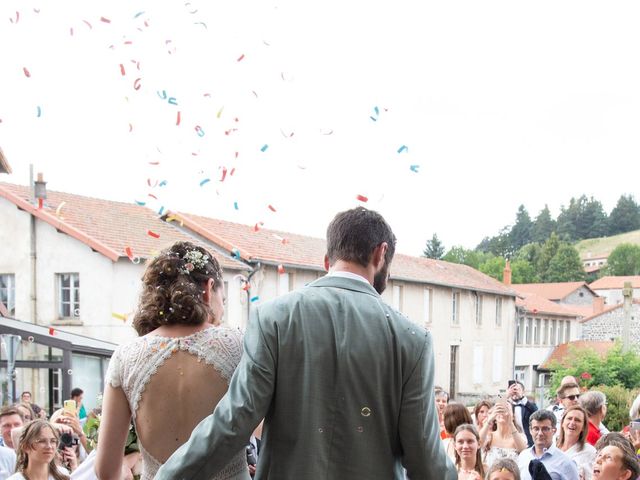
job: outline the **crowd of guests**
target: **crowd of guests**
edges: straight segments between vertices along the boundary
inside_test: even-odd
[[[81,480],[95,479],[93,464],[94,453],[87,453],[91,450],[82,427],[88,416],[82,402],[84,392],[76,387],[71,393],[74,409],[66,408],[56,410],[48,420],[45,410],[31,402],[32,396],[30,392],[23,392],[18,403],[0,409],[0,480],[64,480],[68,479]],[[123,479],[132,479],[137,458],[130,458],[126,472],[123,468]]]
[[[450,402],[448,393],[437,386],[435,396],[443,441],[448,455],[455,463],[460,480],[557,480],[635,480],[640,479],[640,430],[626,427],[622,433],[607,431],[604,422],[606,415],[606,395],[596,390],[583,392],[575,378],[565,377],[557,391],[557,403],[546,409],[540,410],[537,405],[524,395],[524,385],[518,381],[510,381],[505,395],[492,400],[484,399],[477,403],[472,411],[460,403]],[[630,409],[630,420],[640,422],[640,394]]]

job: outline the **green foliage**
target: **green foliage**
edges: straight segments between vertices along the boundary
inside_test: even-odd
[[[537,260],[536,269],[537,278],[544,282],[546,281],[546,273],[553,258],[556,254],[560,246],[560,242],[556,233],[552,233],[548,240],[543,245]]]
[[[638,394],[640,390],[630,390],[618,385],[612,386],[600,385],[594,389],[603,392],[607,399],[607,414],[604,423],[610,431],[620,431],[630,422],[629,413],[630,408],[634,400]]]
[[[527,211],[524,205],[520,205],[516,217],[516,222],[510,231],[511,250],[516,251],[526,244],[530,243],[531,239],[531,231],[533,224]]]
[[[636,275],[640,275],[640,246],[627,243],[624,243],[619,245],[612,251],[607,260],[606,274],[610,275],[619,276]]]
[[[556,363],[549,368],[553,371],[551,379],[551,388],[553,392],[559,387],[561,379],[565,376],[571,375],[579,379],[581,386],[588,388],[594,388],[599,385],[618,386],[628,389],[636,388],[640,383],[640,356],[633,350],[623,352],[621,343],[617,341],[603,360],[593,349],[588,347],[579,349],[572,345],[569,346],[569,352],[562,365]]]
[[[552,219],[548,206],[545,204],[544,209],[540,211],[533,224],[531,230],[531,242],[544,243],[557,228],[556,221]]]
[[[640,207],[635,201],[632,195],[621,195],[616,205],[609,216],[609,235],[613,235],[635,230],[640,229]]]
[[[475,269],[478,269],[480,264],[493,256],[490,254],[472,250],[468,250],[461,246],[453,246],[441,259],[449,262],[467,265]]]
[[[572,245],[564,244],[558,248],[556,253],[550,261],[548,269],[543,275],[545,282],[562,282],[579,281],[584,280],[585,274],[583,266],[576,249]]]
[[[492,277],[500,281],[504,280],[503,279],[503,273],[506,263],[505,258],[501,257],[492,257],[479,265],[479,270],[483,273]]]
[[[516,260],[511,263],[512,275],[512,283],[515,284],[531,283],[535,283],[537,279],[535,270],[532,264],[526,260],[522,259],[523,260]]]
[[[437,234],[434,233],[431,240],[427,241],[425,249],[423,252],[423,256],[428,258],[435,259],[441,259],[445,252],[445,248],[441,241],[438,238]]]
[[[497,236],[491,237],[485,237],[476,248],[477,251],[486,253],[490,253],[496,256],[501,256],[509,259],[515,251],[512,247],[511,242],[510,227],[504,227]]]

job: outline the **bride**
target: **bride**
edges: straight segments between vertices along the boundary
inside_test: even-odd
[[[100,428],[96,466],[97,477],[102,480],[119,479],[124,448],[131,420],[135,426],[143,462],[142,480],[153,479],[157,471],[176,449],[186,442],[196,425],[211,413],[224,394],[242,353],[242,338],[238,330],[215,326],[224,314],[224,289],[221,269],[216,259],[205,249],[188,242],[178,242],[149,262],[142,280],[143,288],[133,325],[140,337],[131,343],[117,347],[109,364],[103,402],[103,414]],[[230,459],[226,467],[215,479],[250,480],[244,448]]]

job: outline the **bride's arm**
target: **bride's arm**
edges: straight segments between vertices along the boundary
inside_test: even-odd
[[[99,437],[95,470],[97,477],[101,480],[120,480],[122,472],[122,466],[125,444],[131,422],[131,412],[123,390],[119,387],[113,387],[107,383],[105,388],[102,411],[102,417],[99,429]]]

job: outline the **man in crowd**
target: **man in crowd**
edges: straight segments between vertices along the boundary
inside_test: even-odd
[[[10,432],[15,428],[23,427],[24,421],[22,415],[19,410],[13,407],[4,407],[0,412],[0,431],[2,435],[0,446],[4,446],[15,450]]]
[[[325,266],[329,274],[304,287],[253,309],[244,340],[244,352],[227,392],[212,414],[198,425],[187,442],[172,455],[157,473],[156,480],[204,480],[215,476],[235,453],[244,447],[254,428],[265,417],[261,449],[255,478],[337,479],[364,478],[368,480],[403,479],[403,465],[409,479],[451,480],[457,478],[456,470],[444,451],[440,437],[434,397],[434,352],[430,334],[384,303],[380,295],[386,286],[397,240],[390,227],[378,213],[360,207],[337,214],[328,228]]]
[[[529,428],[529,420],[532,414],[538,410],[538,406],[533,402],[528,400],[524,393],[524,384],[517,380],[511,380],[507,390],[507,396],[514,409],[514,419],[516,423],[522,430],[525,434],[527,438],[527,442],[529,447],[533,445],[533,440]]]
[[[86,422],[87,416],[86,410],[83,403],[83,397],[84,391],[80,388],[72,388],[71,395],[71,399],[76,402],[77,411],[77,415],[79,420],[82,426]]]
[[[560,386],[556,392],[559,403],[557,407],[553,412],[555,415],[557,420],[556,424],[556,428],[559,429],[561,420],[565,410],[571,406],[578,404],[581,393],[580,390],[579,385],[575,383],[567,383]]]
[[[579,480],[576,464],[558,448],[554,445],[553,438],[556,431],[555,425],[556,421],[554,414],[547,410],[538,410],[531,415],[529,429],[534,441],[534,446],[522,451],[518,458],[518,466],[520,470],[522,480],[532,480],[531,470],[537,467],[538,471],[544,469],[553,480]]]
[[[21,395],[21,401],[30,405],[31,408],[35,414],[39,418],[46,418],[46,413],[41,407],[34,403],[32,403],[32,394],[28,391],[24,391]]]
[[[588,415],[588,432],[586,441],[592,445],[595,445],[598,440],[602,435],[601,430],[601,426],[607,412],[607,406],[606,397],[604,393],[598,391],[592,390],[581,395],[580,400],[580,404],[586,411]]]
[[[16,459],[16,455],[13,449],[6,447],[0,445],[0,480],[5,480],[14,474],[15,470]]]

